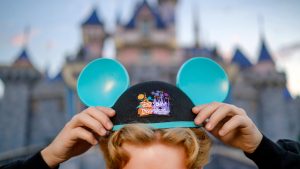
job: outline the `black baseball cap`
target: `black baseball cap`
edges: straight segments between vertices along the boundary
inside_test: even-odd
[[[148,82],[140,83],[129,88],[121,95],[112,108],[116,111],[116,115],[111,119],[114,125],[113,130],[117,130],[121,128],[124,124],[141,123],[145,123],[155,128],[163,128],[186,127],[199,127],[194,122],[195,114],[192,113],[193,103],[185,93],[175,86],[171,84],[159,81],[150,81]]]

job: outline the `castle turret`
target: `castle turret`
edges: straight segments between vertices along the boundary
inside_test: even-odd
[[[40,72],[33,66],[30,59],[26,48],[24,48],[16,59],[11,66],[0,66],[0,77],[4,83],[5,87],[4,95],[2,100],[0,103],[0,112],[2,112],[0,115],[0,143],[0,152],[4,151],[19,148],[28,144],[29,130],[29,122],[31,107],[30,101],[31,99],[31,90],[35,83],[41,76]],[[11,130],[7,130],[8,127]]]
[[[252,64],[239,48],[236,48],[236,50],[232,58],[231,62],[232,64],[236,64],[240,70],[243,70],[249,68],[253,66]]]
[[[258,63],[266,62],[271,63],[274,65],[275,63],[272,58],[272,56],[271,56],[266,44],[265,40],[263,39],[262,38],[261,45],[260,54],[258,59]]]
[[[230,67],[229,67],[228,71],[230,72],[229,76],[231,81],[232,95],[233,96],[232,100],[234,104],[245,109],[249,117],[256,123],[257,121],[256,112],[257,112],[256,108],[257,108],[256,102],[257,98],[257,92],[253,86],[249,83],[247,78],[247,74],[251,73],[251,69],[249,69],[253,66],[252,64],[241,50],[241,49],[237,47],[232,58]]]
[[[127,69],[132,79],[132,84],[139,82],[153,80],[160,80],[170,82],[175,80],[174,76],[171,74],[175,68],[179,63],[181,58],[176,53],[176,45],[175,32],[173,26],[167,23],[162,17],[158,9],[162,6],[166,5],[167,1],[160,2],[160,6],[152,5],[145,0],[136,5],[132,17],[124,24],[119,23],[116,34],[114,37],[117,51],[117,58]]]
[[[34,68],[30,60],[26,47],[24,47],[21,51],[21,52],[15,61],[14,60],[13,66],[17,67],[21,67]]]
[[[286,87],[286,75],[283,73],[277,71],[275,67],[275,63],[267,47],[265,40],[262,38],[260,51],[257,64],[254,67],[253,71],[246,74],[247,82],[253,85],[257,91],[257,103],[259,103],[257,106],[257,120],[259,128],[270,138],[274,140],[281,138],[289,138],[290,132],[288,126],[289,121],[287,117],[289,114],[287,111],[287,105],[284,97],[283,92]]]
[[[261,43],[261,45],[258,60],[256,66],[255,64],[255,69],[257,73],[262,74],[267,74],[275,71],[275,63],[268,49],[266,42],[264,38],[262,38]]]
[[[104,23],[101,18],[101,17],[98,16],[96,8],[95,10],[94,8],[90,15],[82,24],[82,25],[83,46],[80,53],[81,56],[78,56],[84,60],[88,61],[102,56],[102,52],[104,41],[107,35],[104,29]]]
[[[15,60],[11,66],[4,66],[4,65],[0,67],[1,69],[1,74],[0,72],[1,79],[5,82],[13,81],[18,82],[34,82],[38,79],[39,79],[41,75],[39,71],[34,67],[29,56],[26,48],[24,47],[21,51],[19,55],[17,56]]]
[[[72,115],[76,112],[80,111],[83,107],[76,94],[76,89],[77,79],[80,72],[87,63],[92,60],[97,58],[102,57],[103,52],[103,48],[104,42],[108,35],[107,34],[104,27],[104,22],[101,17],[97,14],[97,10],[95,7],[91,12],[89,16],[81,24],[83,40],[83,44],[79,50],[75,59],[69,59],[63,67],[62,72],[56,78],[60,79],[61,75],[67,87],[67,91],[68,95],[67,99],[68,114]]]

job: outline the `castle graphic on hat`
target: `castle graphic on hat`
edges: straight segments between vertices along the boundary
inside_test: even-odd
[[[171,84],[159,81],[152,81],[140,83],[133,86],[129,87],[129,77],[127,72],[123,65],[116,60],[104,58],[97,59],[89,63],[82,71],[79,76],[77,84],[77,90],[79,97],[84,104],[88,106],[100,106],[111,107],[116,111],[116,115],[111,119],[114,125],[113,130],[118,130],[124,125],[134,123],[144,123],[156,128],[192,127],[200,127],[194,124],[195,114],[192,113],[192,108],[196,105],[206,104],[214,101],[221,102],[226,98],[229,88],[229,81],[226,73],[220,65],[210,59],[202,57],[195,57],[185,62],[178,71],[176,82],[176,86]]]

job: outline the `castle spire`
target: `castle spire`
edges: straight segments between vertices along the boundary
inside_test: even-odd
[[[147,8],[154,19],[155,25],[157,29],[165,29],[167,26],[167,24],[163,19],[161,15],[162,14],[158,12],[155,7],[153,7],[149,4],[147,0],[144,0],[140,3],[138,3],[134,11],[133,15],[129,21],[125,26],[126,29],[132,29],[136,28],[137,24],[138,17],[143,9],[143,8]]]
[[[24,40],[22,49],[20,53],[17,57],[13,64],[13,66],[22,67],[29,67],[33,68],[33,66],[31,62],[30,58],[27,51],[27,45],[29,40],[30,28],[28,27],[27,26],[24,30]]]
[[[82,26],[90,25],[94,25],[103,26],[103,21],[100,19],[102,18],[97,15],[97,11],[96,7],[94,7],[90,15],[82,24]]]
[[[274,60],[273,60],[271,55],[267,47],[265,39],[264,22],[264,17],[261,15],[258,16],[259,35],[260,33],[261,44],[260,55],[259,53],[258,63],[263,62],[270,62],[274,64]]]
[[[265,35],[264,26],[264,19],[263,15],[258,15],[258,19],[257,17],[258,21],[258,25],[259,33],[261,39],[264,39]]]
[[[248,59],[242,52],[242,51],[237,47],[235,52],[231,61],[231,63],[237,64],[240,68],[241,69],[245,69],[253,66],[252,65],[252,64]]]
[[[83,44],[81,49],[76,58],[76,59],[84,61],[89,61],[102,56],[103,52],[103,47],[105,40],[107,37],[107,33],[104,26],[104,23],[99,15],[97,15],[97,10],[96,6],[94,6],[89,17],[82,23],[82,34]]]
[[[262,38],[261,41],[261,47],[259,56],[258,61],[258,63],[263,62],[270,62],[274,64],[274,61],[268,49],[264,38]]]

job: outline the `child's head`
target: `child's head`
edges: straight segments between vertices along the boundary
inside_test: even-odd
[[[208,163],[209,156],[209,152],[211,145],[211,141],[207,134],[202,129],[196,128],[195,129],[185,128],[158,129],[154,129],[146,125],[140,124],[130,124],[111,134],[108,138],[100,140],[100,146],[105,158],[106,164],[108,169],[122,169],[139,163],[144,164],[151,164],[155,165],[155,162],[163,160],[174,160],[172,161],[165,161],[160,165],[166,164],[181,165],[187,169],[198,169]],[[155,151],[157,150],[163,150],[161,151]],[[148,158],[142,158],[147,156]],[[154,159],[150,159],[154,156]],[[137,165],[136,168],[140,168]],[[183,167],[177,166],[179,168]]]

